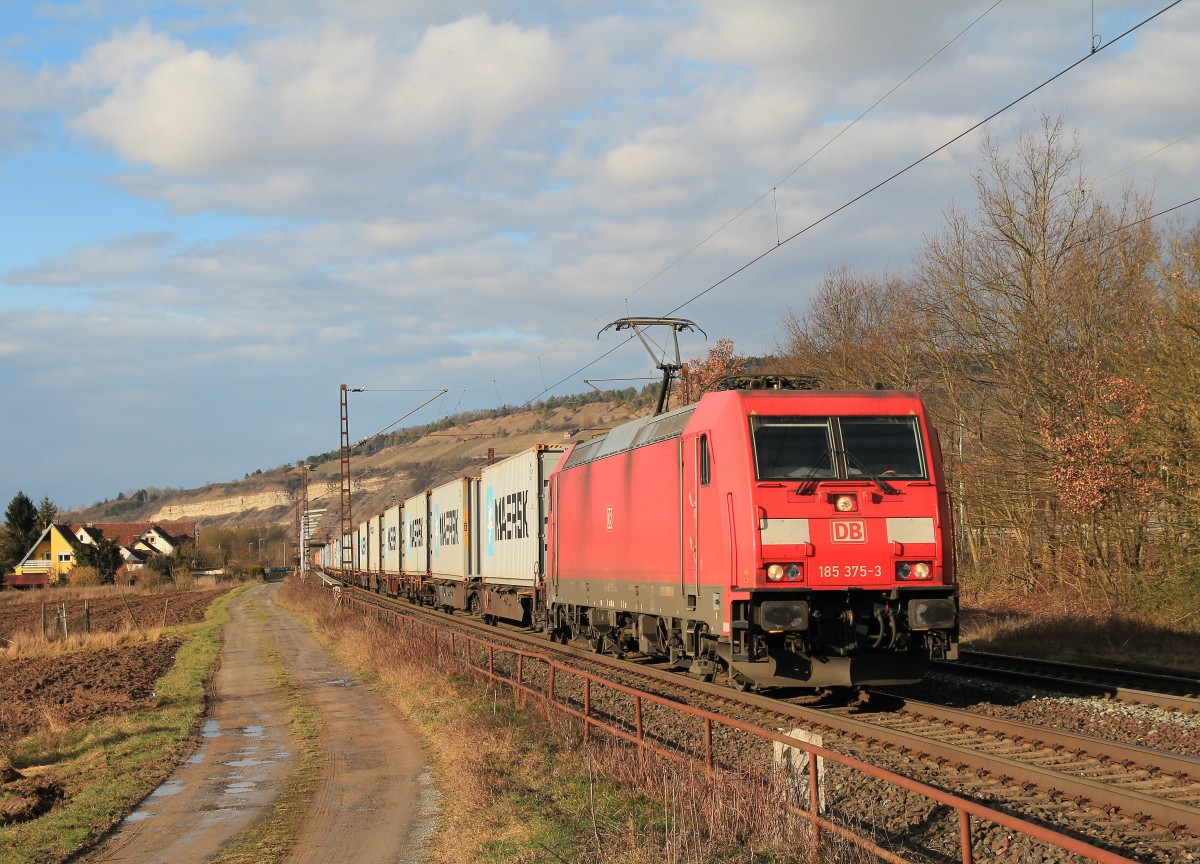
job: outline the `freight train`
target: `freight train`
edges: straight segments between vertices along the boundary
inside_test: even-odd
[[[363,588],[443,608],[543,629],[553,640],[584,640],[597,653],[657,655],[706,679],[725,676],[741,686],[840,688],[918,681],[933,660],[956,658],[959,620],[950,510],[937,434],[918,395],[909,392],[806,389],[791,378],[734,378],[695,404],[629,422],[572,447],[538,446],[397,504],[315,553],[315,564]]]

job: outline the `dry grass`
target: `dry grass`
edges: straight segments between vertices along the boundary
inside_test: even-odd
[[[1109,603],[1061,592],[1038,595],[979,598],[978,605],[964,601],[963,620],[963,648],[1065,661],[1133,668],[1139,667],[1168,669],[1195,674],[1200,653],[1200,634],[1183,613],[1174,616],[1167,612],[1154,615],[1138,614]]]
[[[127,626],[121,630],[91,633],[72,633],[66,640],[58,636],[48,640],[39,633],[16,632],[8,640],[0,640],[0,656],[10,658],[27,657],[60,656],[78,651],[92,651],[105,650],[159,639],[162,633],[162,627],[135,629]]]
[[[780,808],[781,786],[725,775],[711,785],[700,770],[651,757],[639,762],[637,751],[595,734],[586,745],[575,722],[533,698],[522,704],[462,673],[452,659],[434,650],[428,642],[365,617],[336,610],[326,592],[290,581],[282,593],[282,600],[314,625],[317,634],[363,676],[423,732],[444,793],[441,822],[428,860],[435,862],[586,862],[590,864],[691,864],[791,862],[864,862],[872,859],[855,849],[826,849],[815,859],[808,851],[806,828]]]

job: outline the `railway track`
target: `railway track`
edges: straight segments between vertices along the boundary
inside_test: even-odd
[[[1185,860],[1184,855],[1200,856],[1200,759],[1119,742],[882,695],[874,696],[870,709],[813,705],[811,697],[774,698],[705,683],[647,663],[631,664],[571,646],[558,646],[528,632],[491,627],[462,616],[449,617],[406,604],[393,604],[370,593],[355,592],[373,604],[419,616],[490,641],[503,640],[520,649],[556,657],[582,669],[643,690],[770,728],[801,727],[819,731],[833,749],[845,752],[987,803],[1133,855],[1150,846],[1158,850],[1157,861]]]
[[[962,650],[955,662],[934,662],[937,670],[957,675],[985,676],[998,680],[1058,689],[1108,699],[1191,713],[1200,713],[1200,679],[1159,673],[1139,672]]]

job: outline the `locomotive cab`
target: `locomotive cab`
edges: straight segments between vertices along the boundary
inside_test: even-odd
[[[751,506],[755,543],[753,568],[742,566],[729,608],[728,664],[737,674],[761,684],[802,684],[820,687],[919,681],[932,658],[951,659],[957,654],[957,593],[954,582],[949,515],[936,440],[919,399],[913,394],[869,390],[863,393],[803,394],[810,398],[753,400],[745,406]]]

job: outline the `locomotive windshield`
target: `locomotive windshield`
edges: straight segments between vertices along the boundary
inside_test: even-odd
[[[888,417],[843,417],[825,418],[778,416],[753,416],[751,425],[758,480],[794,479],[808,480],[831,479],[924,479],[927,472],[916,418],[910,416]]]
[[[916,417],[844,417],[839,420],[845,448],[848,473],[851,478],[860,476],[907,479],[925,478],[925,470]]]
[[[826,418],[796,417],[756,417],[751,418],[758,478],[763,480],[801,478],[809,479],[834,478],[835,472],[830,419]]]

